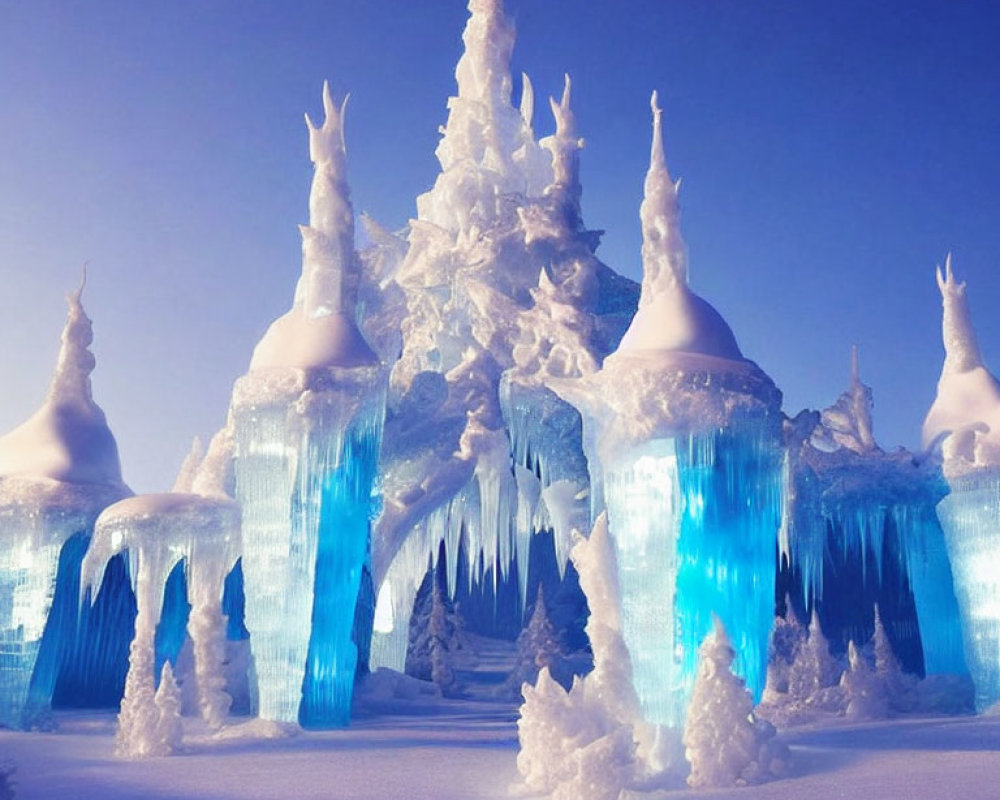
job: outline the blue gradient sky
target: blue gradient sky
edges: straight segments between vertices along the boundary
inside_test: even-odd
[[[162,3],[0,0],[0,432],[14,427],[37,407],[47,388],[70,291],[85,260],[92,262],[85,303],[96,324],[94,391],[118,438],[126,479],[138,492],[168,488],[193,435],[208,436],[222,424],[231,386],[269,322],[288,308],[299,268],[298,223],[306,221],[310,173],[303,111],[319,115],[321,82],[328,77],[337,94],[352,91],[347,134],[355,205],[394,229],[402,226],[437,172],[433,152],[453,78],[466,12],[462,0],[369,0],[284,3],[241,0]],[[850,343],[860,344],[863,377],[876,391],[876,434],[883,445],[914,445],[940,369],[939,299],[931,270],[951,248],[959,275],[969,281],[972,312],[987,362],[1000,371],[1000,286],[1000,5],[994,2],[738,0],[507,0],[519,32],[513,68],[530,72],[540,99],[559,90],[564,70],[574,77],[574,103],[587,147],[582,157],[586,224],[608,230],[599,255],[628,276],[639,277],[638,205],[648,152],[650,90],[660,89],[670,170],[685,179],[682,197],[693,287],[726,315],[743,347],[784,389],[787,412],[828,405],[846,385]],[[546,105],[538,102],[537,133],[551,131]]]

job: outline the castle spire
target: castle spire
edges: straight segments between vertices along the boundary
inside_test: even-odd
[[[68,313],[61,339],[61,346],[55,370],[48,394],[49,401],[56,404],[70,404],[85,408],[93,406],[91,381],[90,376],[96,365],[95,357],[89,348],[93,341],[92,322],[85,312],[81,302],[82,294],[86,284],[86,270],[85,267],[79,288],[67,297]]]
[[[678,193],[681,181],[674,182],[669,174],[664,153],[661,116],[662,112],[658,102],[658,93],[654,91],[651,98],[653,130],[649,168],[644,182],[644,198],[639,209],[643,236],[642,253],[643,275],[640,305],[649,302],[657,293],[674,291],[687,284],[687,255],[680,229]]]
[[[936,270],[937,283],[941,292],[943,305],[942,330],[943,341],[946,353],[942,374],[952,374],[966,372],[983,364],[967,303],[965,282],[957,282],[952,271],[950,252],[946,257],[943,275],[940,266]]]
[[[565,208],[571,227],[578,227],[581,221],[580,201],[582,196],[582,189],[579,178],[579,152],[584,144],[583,138],[577,138],[575,118],[571,106],[571,80],[568,74],[564,76],[564,88],[560,102],[550,97],[550,104],[556,127],[555,133],[540,142],[541,146],[551,153],[553,177],[552,182],[546,190],[547,195],[556,196]]]
[[[324,122],[318,126],[305,114],[309,136],[310,157],[315,166],[309,200],[310,220],[308,226],[300,226],[303,244],[303,258],[302,273],[295,294],[295,305],[302,305],[306,315],[311,317],[342,313],[353,315],[356,301],[356,287],[360,267],[354,241],[354,216],[347,176],[346,148],[344,137],[344,119],[348,95],[339,107],[334,103],[328,82],[323,83]]]

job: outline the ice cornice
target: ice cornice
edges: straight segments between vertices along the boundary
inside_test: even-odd
[[[965,282],[957,282],[952,271],[950,252],[946,257],[943,274],[940,265],[936,271],[936,278],[942,297],[943,306],[942,333],[946,355],[943,367],[943,374],[950,374],[966,372],[983,364],[968,308]]]
[[[653,132],[649,167],[644,184],[644,196],[640,209],[640,215],[643,239],[642,250],[643,276],[640,304],[648,303],[657,294],[678,289],[687,285],[688,275],[686,249],[680,230],[678,193],[681,181],[673,182],[667,168],[662,135],[662,111],[658,102],[658,95],[655,90],[650,98],[653,121]]]

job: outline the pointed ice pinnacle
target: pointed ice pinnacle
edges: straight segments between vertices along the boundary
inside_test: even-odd
[[[859,359],[857,345],[852,345],[851,366],[851,388],[850,392],[854,419],[857,429],[857,434],[859,441],[867,451],[876,448],[873,433],[871,390],[859,380]]]
[[[681,181],[674,183],[668,172],[664,151],[661,120],[662,112],[658,102],[658,94],[655,90],[650,98],[653,117],[653,133],[649,166],[644,185],[644,198],[640,208],[643,239],[642,258],[644,272],[640,305],[649,302],[655,294],[687,285],[688,273],[686,248],[680,230],[678,193]]]
[[[66,324],[62,335],[61,346],[55,371],[49,391],[48,398],[51,402],[70,403],[85,407],[93,406],[90,376],[96,365],[96,360],[89,348],[93,341],[92,323],[82,307],[81,299],[86,283],[86,270],[84,269],[80,286],[75,292],[67,297],[69,308]]]
[[[519,109],[522,119],[527,127],[531,128],[533,120],[534,110],[534,91],[533,86],[527,73],[522,72],[522,90]]]
[[[946,255],[944,275],[939,265],[936,271],[937,282],[942,295],[943,305],[942,333],[946,354],[943,372],[952,374],[966,372],[983,364],[975,334],[972,326],[965,293],[966,284],[955,280],[951,265],[951,254]]]
[[[576,135],[575,116],[571,108],[571,80],[568,74],[564,76],[564,89],[560,102],[550,97],[550,105],[556,125],[556,133],[540,141],[540,146],[551,152],[553,176],[552,184],[545,190],[546,195],[555,196],[565,209],[570,226],[578,227],[581,222],[580,202],[582,195],[582,189],[579,178],[579,152],[584,145],[584,140]]]

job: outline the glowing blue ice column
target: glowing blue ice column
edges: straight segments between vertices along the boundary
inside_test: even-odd
[[[930,502],[895,506],[892,513],[914,601],[920,633],[926,674],[965,674],[967,670],[963,649],[960,615],[944,533]]]
[[[675,440],[657,439],[637,448],[605,467],[604,478],[605,501],[618,563],[623,636],[629,649],[633,670],[633,683],[647,720],[655,724],[676,725],[683,721],[685,710],[683,664],[676,654],[674,609],[678,559],[677,546],[681,524],[682,503]]]
[[[937,512],[943,528],[951,562],[955,591],[961,614],[966,663],[974,683],[977,710],[982,711],[1000,700],[1000,545],[1000,472],[990,470],[949,480],[953,491],[938,504]]]
[[[783,475],[780,430],[774,416],[747,414],[732,419],[726,428],[702,432],[678,439],[678,470],[683,509],[678,554],[675,616],[678,633],[677,647],[683,659],[684,697],[690,696],[697,667],[697,648],[713,627],[712,615],[718,616],[729,632],[737,654],[732,668],[744,678],[755,699],[759,700],[765,684],[768,641],[774,617],[776,533],[780,525]]]

